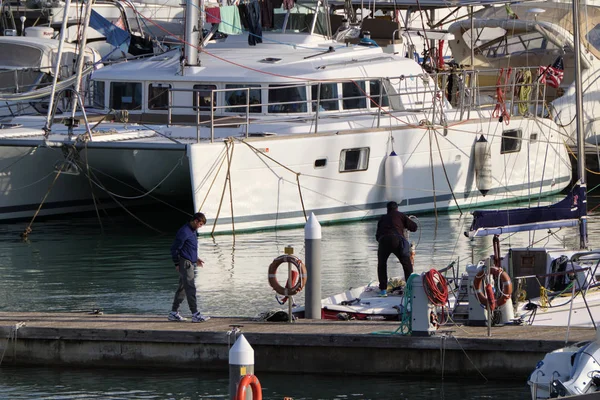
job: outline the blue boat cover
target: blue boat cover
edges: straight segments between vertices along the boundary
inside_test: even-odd
[[[88,25],[106,37],[106,42],[120,49],[124,52],[127,52],[130,44],[131,38],[130,34],[126,30],[122,29],[115,24],[105,18],[93,9],[92,11]]]
[[[577,226],[580,217],[587,215],[587,204],[585,187],[576,185],[566,198],[557,203],[547,206],[511,209],[505,210],[479,210],[473,212],[474,218],[467,236],[474,237],[505,233],[562,227]]]

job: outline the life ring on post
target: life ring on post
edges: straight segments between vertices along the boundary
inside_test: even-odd
[[[305,266],[300,259],[292,255],[283,255],[274,259],[270,265],[268,271],[268,280],[271,287],[279,294],[285,296],[293,296],[300,292],[306,284],[307,278],[307,271]],[[291,263],[296,269],[298,273],[298,279],[291,285],[284,287],[279,284],[276,277],[276,273],[279,266],[284,263]]]
[[[495,308],[504,305],[511,297],[513,289],[511,280],[508,274],[502,268],[494,267],[490,267],[490,273],[497,282],[498,280],[500,297],[496,300],[493,290],[492,284],[483,285],[483,280],[485,276],[485,272],[482,270],[474,278],[473,286],[477,298],[480,303],[485,306],[489,306],[490,310],[495,310]]]
[[[240,380],[236,394],[235,400],[246,400],[246,391],[249,385],[252,390],[252,400],[262,400],[262,390],[261,385],[257,377],[252,374],[246,375]]]

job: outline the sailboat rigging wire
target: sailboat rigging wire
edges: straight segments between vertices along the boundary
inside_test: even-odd
[[[437,229],[438,220],[437,199],[436,195],[435,184],[434,170],[433,161],[433,157],[432,152],[433,154],[432,143],[432,138],[431,138],[433,130],[432,129],[428,129],[429,137],[429,156],[431,175],[431,179],[433,191],[434,214],[435,216],[435,225]]]
[[[90,167],[90,171],[94,171],[107,177],[121,184],[139,192],[141,192],[141,190],[113,176],[107,174],[99,170],[96,170],[92,167]],[[156,197],[148,193],[147,196],[175,210],[180,212],[185,215],[192,216],[192,214],[177,207],[165,201],[158,197]],[[101,182],[97,178],[94,173],[94,176],[98,182]],[[91,181],[95,182],[94,180]]]
[[[26,157],[32,154],[33,151],[37,149],[37,147],[32,147],[26,153],[19,157],[19,158],[0,170],[0,173],[5,171],[7,170],[22,160]],[[15,190],[13,189],[11,188],[11,190]]]
[[[100,227],[102,233],[104,233],[103,224],[98,209],[96,196],[94,192],[94,189],[89,171],[89,164],[87,161],[88,160],[87,153],[87,143],[86,141],[86,146],[84,150],[85,152],[86,158],[86,174],[88,179],[88,183],[89,185],[96,214]]]
[[[201,211],[209,195],[216,180],[225,161],[226,157],[226,153],[222,152],[219,156],[221,159],[221,161],[205,196],[199,208]],[[214,171],[215,163],[214,163],[206,174],[203,180],[194,191],[194,195],[203,185],[210,174]],[[218,157],[216,161],[218,163]]]
[[[21,233],[21,237],[26,240],[28,234],[32,232],[31,228],[43,205],[62,172],[64,170],[61,168],[59,168],[54,179],[53,180],[41,201],[37,209],[28,225],[25,230]],[[73,152],[64,160],[62,166],[65,166],[69,162],[70,162],[69,158],[73,158]]]
[[[234,215],[235,217],[233,206],[232,182],[231,177],[231,169],[230,167],[232,162],[234,149],[235,149],[235,143],[231,140],[231,154],[227,151],[227,161],[228,165],[227,174],[227,179],[229,188],[230,206],[231,219],[233,236],[233,244],[235,247],[235,226]]]
[[[121,203],[116,197],[112,195],[110,191],[107,190],[104,186],[100,186],[111,198],[115,203],[116,203],[126,212],[140,223],[150,229],[158,233],[163,233],[163,232],[155,228],[134,214]],[[94,172],[90,170],[91,175],[96,179],[92,180],[94,183],[97,178],[94,173]]]
[[[161,184],[165,182],[182,163],[184,156],[182,156],[175,164],[173,168],[168,172],[166,176],[159,181],[156,185],[146,192],[142,193],[141,195],[135,196],[128,196],[120,195],[109,190],[102,185],[93,181],[98,187],[102,189],[108,194],[115,197],[126,200],[134,200],[141,199],[148,196],[158,188]],[[86,152],[87,150],[87,141],[86,143]],[[86,163],[87,165],[87,158]]]
[[[434,129],[434,135],[437,147],[440,160],[444,173],[446,180],[455,203],[458,210],[461,215],[463,214],[461,209],[459,205],[449,179],[445,165],[442,155],[437,135],[437,129]]]
[[[231,137],[224,141],[226,149],[227,155],[228,164],[227,162],[227,169],[224,183],[223,184],[223,188],[216,215],[214,220],[213,227],[211,232],[211,236],[215,237],[214,236],[215,231],[218,220],[220,213],[227,185],[230,175],[231,160],[229,154],[229,150],[230,146],[233,147],[233,141]],[[234,237],[235,239],[235,232],[233,232]]]

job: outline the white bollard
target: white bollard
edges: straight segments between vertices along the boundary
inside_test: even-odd
[[[305,302],[305,318],[312,319],[321,319],[321,227],[314,213],[311,213],[305,226],[305,238],[306,258],[305,263],[307,270],[307,280]]]
[[[437,328],[432,323],[432,314],[435,315],[435,306],[429,303],[429,300],[424,289],[423,274],[417,274],[413,273],[414,277],[411,279],[412,285],[412,336],[430,336],[434,334]]]
[[[236,395],[239,382],[245,375],[254,374],[254,350],[246,339],[243,334],[241,334],[229,351],[229,396],[230,400],[235,400]],[[247,391],[247,398],[251,399],[251,391]]]

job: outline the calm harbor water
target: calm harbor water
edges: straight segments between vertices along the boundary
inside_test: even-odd
[[[94,216],[36,221],[28,241],[24,242],[19,237],[27,223],[0,224],[0,311],[88,312],[97,308],[107,313],[163,314],[168,312],[177,283],[177,276],[170,260],[169,249],[174,233],[187,219],[182,214],[145,211],[135,214],[145,222],[164,233],[156,233],[125,214],[102,218],[102,228]],[[286,245],[292,245],[297,255],[304,257],[303,229],[269,231],[236,235],[235,242],[231,235],[200,237],[200,255],[206,266],[199,270],[197,281],[201,311],[212,316],[256,316],[262,312],[280,308],[267,281],[267,267]],[[131,399],[210,399],[227,398],[227,376],[193,373],[174,373],[150,371],[63,370],[38,368],[14,368],[2,366],[0,370],[0,399],[70,399],[74,398]],[[302,399],[529,399],[526,381],[485,383],[483,378],[459,382],[410,377],[355,378],[316,376],[260,376],[266,399],[281,399],[285,396]],[[323,227],[323,254],[322,295],[326,296],[376,280],[376,263],[375,220]],[[410,240],[417,243],[416,272],[439,268],[457,259],[462,271],[467,262],[483,258],[492,252],[491,239],[483,238],[470,242],[463,234],[471,222],[470,214],[448,214],[419,216],[420,233],[412,234]],[[566,229],[551,237],[540,231],[534,237],[525,233],[504,238],[502,249],[522,246],[531,240],[538,241],[540,246],[555,243],[565,237],[568,248],[578,244],[577,230]],[[589,228],[591,247],[598,247],[597,235],[600,223],[591,213]],[[390,275],[401,275],[401,265],[391,258],[388,263]],[[295,301],[304,303],[301,295]],[[183,314],[189,313],[184,303]]]

